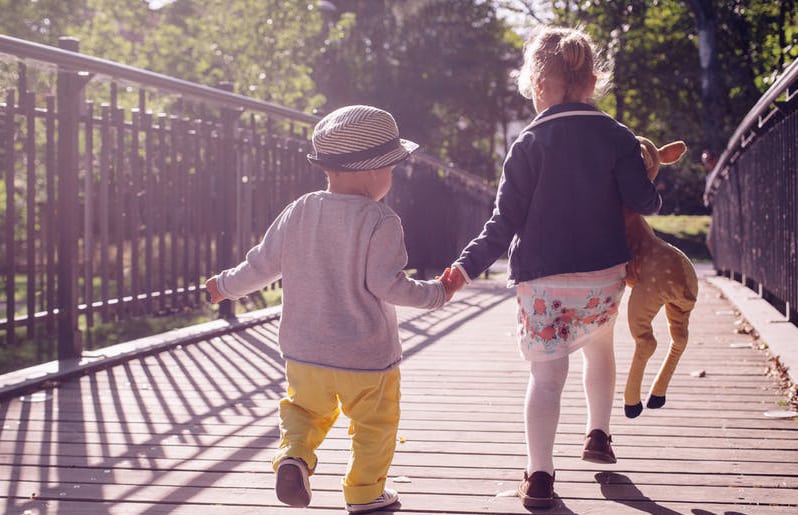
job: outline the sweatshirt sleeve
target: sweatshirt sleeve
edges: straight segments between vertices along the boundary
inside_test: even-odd
[[[616,180],[624,206],[636,213],[644,215],[656,214],[662,206],[662,200],[653,182],[648,179],[641,153],[640,144],[630,131],[624,129],[622,142],[619,148],[615,170]]]
[[[366,287],[372,294],[390,304],[428,309],[440,308],[445,302],[445,290],[441,281],[420,281],[407,277],[404,270],[408,260],[401,222],[397,216],[386,216],[375,228],[369,243],[366,260]]]
[[[220,292],[226,299],[236,299],[263,288],[280,278],[281,274],[281,258],[285,227],[292,205],[291,203],[268,229],[260,243],[248,251],[245,260],[235,267],[221,272],[218,276],[217,284]]]

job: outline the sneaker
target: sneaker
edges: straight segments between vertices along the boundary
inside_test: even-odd
[[[593,429],[586,437],[582,458],[585,461],[604,464],[615,464],[617,460],[613,452],[611,445],[612,438],[600,429]]]
[[[523,480],[519,486],[518,492],[523,504],[526,508],[552,508],[555,504],[553,487],[554,481],[554,474],[551,475],[543,471],[536,471],[530,477],[525,470]]]
[[[349,513],[363,513],[375,511],[393,504],[397,502],[399,498],[398,493],[394,490],[387,488],[386,487],[381,495],[369,503],[357,504],[346,503],[346,508]]]
[[[284,458],[278,465],[276,472],[276,479],[275,490],[278,499],[285,504],[295,507],[306,507],[310,504],[311,496],[308,467],[303,460],[296,458]]]

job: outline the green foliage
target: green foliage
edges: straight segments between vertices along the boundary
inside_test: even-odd
[[[68,35],[80,39],[80,52],[134,66],[148,68],[146,58],[146,41],[151,40],[153,31],[151,14],[146,0],[137,0],[130,2],[117,2],[105,0],[86,0],[87,18],[71,27]]]
[[[56,45],[59,37],[68,35],[69,28],[81,23],[88,17],[87,8],[87,0],[0,0],[0,33],[11,36],[42,43]]]
[[[323,102],[324,97],[319,94],[311,77],[312,68],[319,55],[318,49],[323,25],[321,16],[313,1],[290,3],[280,0],[177,0],[158,10],[152,10],[145,0],[122,2],[115,0],[86,0],[87,17],[68,29],[69,34],[81,40],[81,52],[214,87],[223,82],[234,83],[235,92],[303,110],[310,110]]]

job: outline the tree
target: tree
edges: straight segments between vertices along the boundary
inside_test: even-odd
[[[80,42],[80,51],[86,54],[124,63],[133,66],[148,68],[146,50],[153,38],[154,26],[158,21],[158,13],[150,10],[146,0],[137,0],[130,2],[117,2],[109,0],[86,0],[84,15],[70,26],[64,27],[64,35],[78,38]]]
[[[80,23],[86,16],[86,0],[39,0],[35,2],[28,0],[0,0],[0,29],[0,33],[27,40],[56,46],[59,37],[67,35],[67,28]]]
[[[495,8],[488,2],[436,1],[420,0],[397,3],[373,0],[342,0],[337,2],[339,22],[346,19],[352,28],[347,35],[333,42],[326,58],[314,75],[320,90],[327,98],[326,111],[350,103],[369,103],[385,108],[395,114],[403,134],[424,144],[425,150],[485,177],[488,181],[494,181],[505,149],[497,143],[497,128],[508,125],[514,110],[518,111],[524,103],[515,90],[510,74],[520,63],[521,38],[496,16]]]

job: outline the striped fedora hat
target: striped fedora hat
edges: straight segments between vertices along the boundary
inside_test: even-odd
[[[398,127],[392,115],[386,111],[371,106],[361,105],[353,105],[340,108],[328,114],[316,124],[312,138],[314,153],[306,155],[309,161],[325,169],[336,171],[356,171],[375,170],[396,164],[404,160],[419,147],[416,143],[399,138]]]

